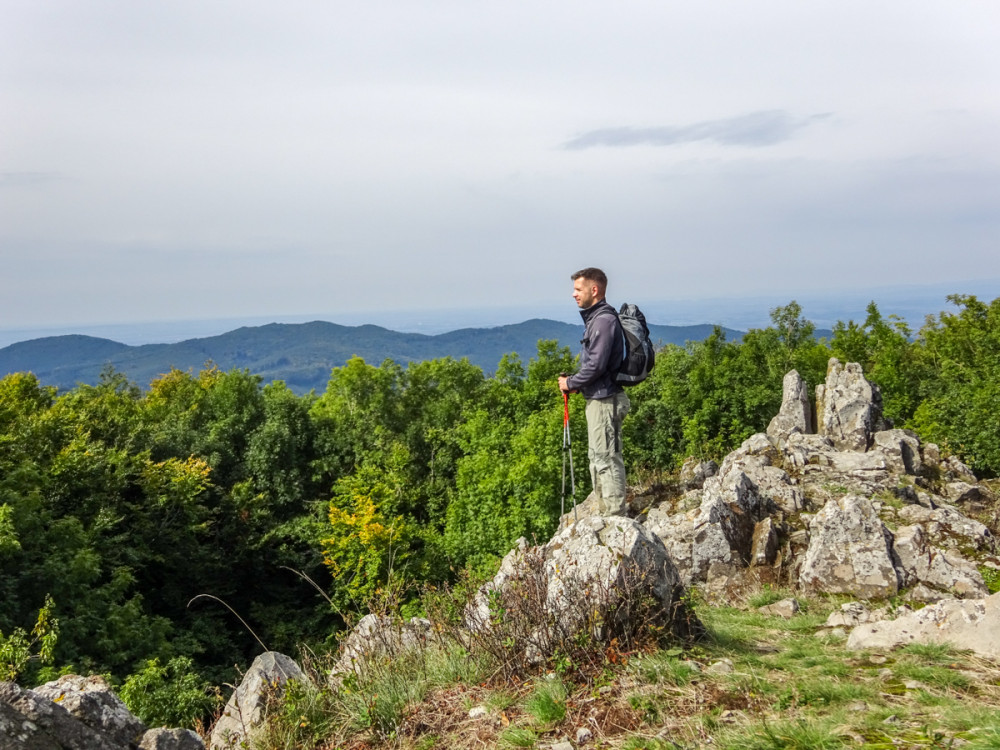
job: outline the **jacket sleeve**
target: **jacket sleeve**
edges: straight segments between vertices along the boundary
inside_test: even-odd
[[[611,314],[599,314],[593,322],[592,331],[584,340],[579,371],[567,379],[567,387],[571,390],[577,390],[595,381],[608,371],[610,358],[614,344],[616,317]]]

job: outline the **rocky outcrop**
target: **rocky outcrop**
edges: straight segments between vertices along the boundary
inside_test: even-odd
[[[795,370],[784,376],[782,407],[765,432],[752,436],[722,461],[716,476],[687,484],[688,493],[650,507],[644,525],[663,540],[685,585],[707,584],[712,591],[720,590],[719,578],[734,581],[753,572],[756,580],[775,580],[808,591],[849,594],[865,598],[882,598],[901,593],[914,601],[928,602],[950,597],[977,598],[989,594],[979,569],[984,566],[1000,569],[995,538],[985,526],[963,514],[980,509],[992,498],[967,467],[954,457],[942,458],[937,445],[923,444],[912,430],[892,429],[883,416],[879,390],[866,380],[859,365],[830,359],[825,382],[818,386],[814,423],[806,385]]]
[[[256,658],[227,703],[222,715],[213,728],[209,743],[210,750],[232,750],[243,747],[252,730],[263,721],[268,699],[282,695],[286,683],[290,680],[306,680],[305,676],[299,666],[290,658],[278,652],[266,652]]]
[[[147,750],[204,750],[204,743],[193,731],[182,729],[147,729],[141,720],[135,717],[101,677],[86,677],[69,675],[31,690],[25,689],[11,682],[0,682],[0,747],[4,750]]]

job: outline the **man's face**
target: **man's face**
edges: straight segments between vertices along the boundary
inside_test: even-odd
[[[586,309],[592,306],[597,300],[597,288],[595,283],[589,280],[581,277],[574,280],[574,289],[573,296],[577,303],[580,309]]]

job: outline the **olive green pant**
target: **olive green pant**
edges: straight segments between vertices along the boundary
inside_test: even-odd
[[[626,495],[625,470],[622,455],[621,429],[622,423],[630,408],[630,401],[624,391],[605,398],[587,400],[585,412],[588,426],[588,452],[593,489],[598,502],[599,512],[603,515],[614,515],[624,511]]]

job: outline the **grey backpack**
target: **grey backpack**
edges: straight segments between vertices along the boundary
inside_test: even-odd
[[[625,346],[624,358],[616,373],[616,382],[620,385],[626,387],[638,384],[647,378],[655,363],[655,354],[645,317],[637,305],[624,303],[617,315],[623,331]],[[613,307],[609,312],[614,313]]]

